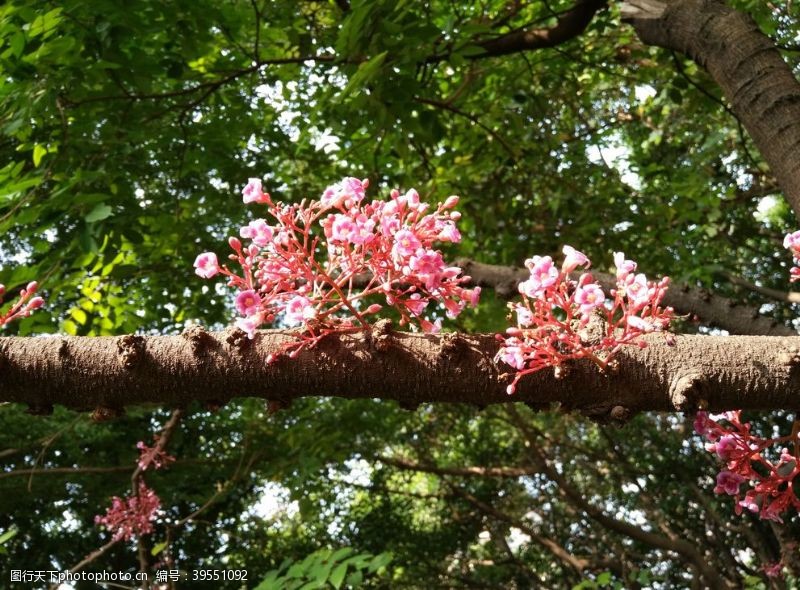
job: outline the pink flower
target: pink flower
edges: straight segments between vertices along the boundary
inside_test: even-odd
[[[260,314],[244,318],[238,318],[235,322],[236,327],[245,332],[252,341],[254,337],[257,329],[262,322]]]
[[[350,241],[352,235],[357,231],[357,227],[351,217],[342,214],[338,214],[334,216],[331,228],[331,240],[345,243]]]
[[[730,435],[724,435],[715,443],[714,450],[719,458],[724,461],[728,461],[732,458],[732,454],[738,449],[739,445],[735,437]]]
[[[533,322],[533,315],[529,309],[521,305],[516,305],[514,308],[517,318],[517,325],[524,327],[529,327]]]
[[[323,205],[337,207],[351,200],[358,204],[365,196],[365,190],[369,184],[367,180],[363,181],[352,177],[346,177],[339,182],[329,186],[323,193],[321,197],[321,201]]]
[[[636,308],[646,304],[650,296],[650,292],[646,277],[645,275],[640,273],[636,275],[634,279],[626,285],[625,290],[627,297]]]
[[[519,346],[514,344],[509,345],[507,344],[501,348],[498,354],[498,359],[518,370],[524,370],[526,367],[524,350]],[[513,338],[506,341],[509,342],[519,341]]]
[[[779,561],[772,564],[763,564],[762,569],[768,578],[778,578],[782,576],[782,572],[783,566],[782,562]]]
[[[271,227],[269,227],[264,219],[258,219],[251,222],[246,226],[241,228],[240,233],[241,237],[252,239],[253,243],[259,246],[265,246],[271,242],[273,238],[273,231]]]
[[[759,503],[762,498],[753,491],[751,491],[746,493],[744,499],[740,501],[736,504],[735,510],[737,514],[741,514],[741,509],[744,508],[753,513],[758,513],[760,509]]]
[[[311,302],[306,296],[295,296],[287,302],[285,309],[286,313],[286,320],[291,324],[300,324],[316,316],[316,311]]]
[[[206,252],[197,256],[197,257],[194,263],[195,271],[198,276],[208,279],[216,275],[220,271],[216,254],[212,252]]]
[[[635,272],[637,265],[636,263],[630,260],[626,260],[622,252],[614,252],[614,260],[616,268],[616,273],[617,279],[621,281],[625,279],[630,273]]]
[[[568,245],[564,245],[562,251],[565,256],[562,266],[562,272],[569,274],[579,266],[590,266],[590,261],[584,254]]]
[[[792,251],[791,253],[800,252],[800,230],[787,234],[784,239],[783,243],[784,247]]]
[[[373,232],[375,224],[374,220],[367,218],[365,214],[361,214],[356,217],[354,230],[351,233],[349,239],[355,244],[366,244],[371,242],[375,237]]]
[[[415,253],[421,246],[421,243],[414,233],[407,229],[400,229],[394,236],[394,243],[392,249],[392,253],[397,257],[404,259],[409,257]]]
[[[242,192],[244,203],[259,203],[270,204],[270,196],[268,193],[264,193],[262,189],[262,181],[257,178],[250,178],[247,185],[245,187]]]
[[[544,257],[535,256],[533,259],[526,260],[525,264],[530,270],[530,278],[519,285],[519,291],[529,297],[538,297],[542,292],[555,283],[559,275],[558,271],[553,265],[552,258],[548,256]]]
[[[649,333],[653,331],[659,329],[654,324],[637,316],[629,315],[626,321],[629,327],[640,331],[644,333]]]
[[[578,287],[575,293],[574,300],[580,307],[581,313],[585,316],[589,314],[595,309],[603,304],[605,300],[605,296],[599,285],[595,284],[590,284]]]
[[[455,225],[452,221],[447,221],[442,228],[437,237],[439,240],[447,242],[456,243],[460,242],[461,236],[457,229]]]
[[[237,296],[235,301],[236,307],[240,314],[244,316],[251,316],[257,314],[261,303],[261,299],[258,294],[253,290],[251,289],[240,292]]]
[[[428,301],[421,298],[420,294],[414,292],[409,299],[403,302],[412,314],[416,316],[420,316],[428,305]]]
[[[426,288],[430,289],[434,289],[440,281],[440,274],[444,269],[444,262],[440,252],[430,249],[423,250],[418,250],[416,254],[410,257],[408,265],[408,275],[414,274],[425,282]]]
[[[747,480],[739,474],[728,471],[721,471],[717,476],[717,484],[713,491],[718,494],[726,493],[729,495],[738,495],[741,484]]]

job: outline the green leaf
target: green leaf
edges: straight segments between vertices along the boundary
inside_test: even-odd
[[[350,79],[345,87],[340,94],[340,99],[343,99],[350,95],[355,89],[364,85],[376,74],[385,61],[388,52],[384,51],[365,62],[359,65],[357,70]]]
[[[167,546],[167,542],[163,541],[154,545],[151,550],[151,554],[152,556],[156,556],[162,552]]]
[[[39,166],[44,155],[45,155],[49,152],[46,147],[40,144],[35,144],[33,151],[32,159],[35,167],[39,167]]]
[[[12,528],[0,535],[0,545],[7,543],[11,539],[18,534],[18,529]]]
[[[335,567],[332,572],[328,580],[333,587],[337,590],[341,587],[347,572],[348,566],[345,562]]]
[[[90,213],[85,216],[85,220],[90,223],[93,223],[108,218],[112,213],[112,208],[104,203],[101,203],[96,206],[93,209]]]

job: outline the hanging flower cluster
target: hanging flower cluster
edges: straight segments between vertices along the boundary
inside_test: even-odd
[[[392,189],[389,200],[367,202],[364,195],[369,182],[353,178],[346,178],[326,189],[319,199],[292,204],[276,203],[262,190],[261,180],[251,179],[242,192],[244,202],[266,205],[269,219],[256,219],[240,229],[240,238],[230,237],[229,243],[234,252],[228,258],[242,268],[240,274],[233,272],[210,251],[199,255],[194,264],[196,273],[205,279],[220,274],[228,278],[227,285],[238,290],[235,303],[240,316],[235,324],[253,338],[258,327],[281,318],[288,324],[303,326],[298,340],[283,351],[291,357],[331,333],[368,329],[376,314],[386,304],[399,312],[401,325],[419,326],[424,332],[437,332],[441,320],[432,321],[426,314],[436,304],[441,304],[449,317],[456,317],[467,305],[476,306],[481,288],[466,289],[462,285],[469,280],[459,267],[448,265],[434,243],[456,243],[461,240],[456,224],[461,214],[454,210],[459,198],[452,195],[432,211],[413,189],[404,194]]]
[[[117,541],[124,540],[129,540],[135,536],[145,535],[153,532],[153,522],[160,507],[160,500],[154,491],[148,487],[143,480],[139,480],[137,493],[124,499],[117,497],[112,497],[112,504],[104,516],[95,516],[95,523],[104,526],[111,532],[113,540]]]
[[[782,522],[781,514],[791,507],[800,510],[800,502],[793,488],[794,479],[800,473],[798,437],[800,430],[800,422],[796,422],[791,435],[777,438],[762,438],[751,433],[751,423],[741,421],[741,411],[736,410],[718,414],[709,414],[703,411],[697,413],[694,423],[694,430],[708,441],[705,449],[715,454],[725,464],[725,468],[717,475],[714,493],[734,496],[736,513],[741,514],[745,509],[765,519]],[[780,445],[780,452],[773,453],[777,458],[770,459],[765,451],[776,445]],[[791,444],[793,451],[789,451],[784,444]],[[744,483],[747,490],[743,493],[741,488]]]
[[[550,256],[537,256],[524,262],[531,276],[518,287],[523,301],[509,304],[516,317],[516,327],[508,328],[504,336],[498,335],[503,344],[495,360],[504,362],[516,370],[507,391],[512,395],[521,377],[548,367],[555,367],[557,377],[563,374],[564,363],[570,360],[589,359],[605,370],[621,347],[628,344],[647,345],[638,338],[645,333],[666,330],[673,314],[672,308],[660,308],[669,281],[666,277],[657,282],[648,281],[644,274],[635,274],[637,265],[620,253],[615,254],[617,285],[607,295],[589,272],[583,272],[576,281],[569,275],[578,269],[590,267],[590,261],[584,254],[569,246],[563,246],[565,258],[559,270]],[[599,314],[604,320],[605,332],[589,341],[586,329],[593,314]]]
[[[27,317],[36,309],[40,308],[44,303],[44,299],[39,296],[34,296],[38,289],[38,282],[32,281],[23,289],[20,292],[18,300],[5,312],[0,314],[0,327],[18,318]],[[6,290],[4,285],[0,284],[0,303],[2,303]]]

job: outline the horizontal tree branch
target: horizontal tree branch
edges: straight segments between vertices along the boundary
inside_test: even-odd
[[[27,403],[33,412],[48,412],[56,404],[79,410],[98,409],[98,415],[111,415],[126,405],[150,403],[183,408],[194,400],[214,405],[239,397],[261,397],[281,406],[300,396],[394,399],[409,408],[425,402],[470,403],[481,407],[492,403],[525,402],[544,410],[554,403],[592,415],[623,419],[635,411],[683,409],[689,412],[699,406],[711,409],[800,409],[800,339],[793,337],[677,336],[672,346],[659,334],[649,335],[647,348],[628,346],[617,355],[618,369],[606,374],[585,360],[569,365],[566,377],[556,379],[552,370],[543,370],[522,379],[513,397],[506,393],[508,367],[492,362],[500,344],[493,335],[382,333],[379,339],[364,333],[329,335],[314,350],[304,350],[294,359],[282,358],[270,365],[266,359],[297,340],[294,332],[278,330],[260,331],[251,342],[238,330],[210,333],[197,329],[183,335],[161,336],[0,338],[0,401]]]
[[[573,8],[559,15],[556,23],[553,27],[538,29],[522,29],[513,31],[498,37],[476,43],[487,52],[473,57],[479,58],[499,56],[524,51],[555,47],[572,39],[582,34],[591,22],[597,12],[606,6],[608,0],[579,0]]]

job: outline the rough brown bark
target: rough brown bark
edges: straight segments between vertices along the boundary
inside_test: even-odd
[[[676,0],[668,3],[657,0],[629,0],[623,3],[623,16],[627,17],[644,43],[674,50],[686,54],[709,72],[719,86],[739,119],[747,130],[774,174],[794,212],[800,219],[800,85],[769,37],[763,34],[750,16],[733,9],[720,0]]]
[[[409,407],[425,402],[471,403],[480,406],[519,400],[545,409],[555,402],[591,415],[622,419],[635,411],[693,409],[699,404],[714,410],[735,408],[752,409],[800,409],[800,342],[796,338],[679,336],[672,347],[658,334],[648,336],[649,348],[628,347],[618,355],[619,369],[606,375],[589,362],[576,362],[565,377],[557,380],[550,369],[523,378],[515,395],[506,395],[507,380],[500,376],[508,367],[498,367],[492,360],[500,345],[492,335],[426,335],[391,332],[378,342],[366,334],[331,335],[314,350],[304,350],[298,357],[267,364],[266,357],[295,339],[291,331],[263,331],[251,342],[235,332],[209,333],[197,330],[183,336],[0,338],[0,401],[27,403],[34,412],[47,412],[55,403],[81,410],[100,408],[100,416],[131,404],[153,403],[181,407],[196,400],[213,405],[240,396],[261,397],[279,404],[304,396],[393,399]]]

